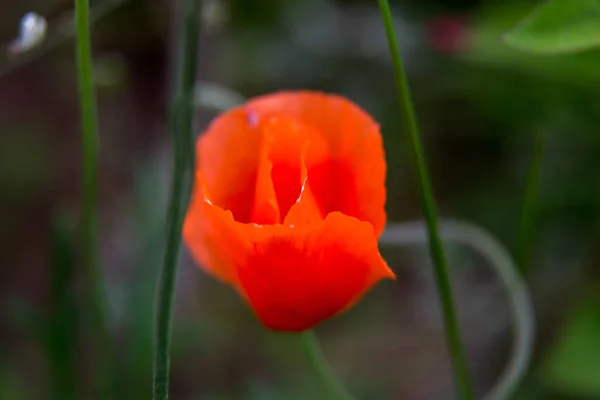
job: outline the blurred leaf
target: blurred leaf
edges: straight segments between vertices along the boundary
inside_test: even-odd
[[[526,54],[512,47],[501,45],[501,41],[506,32],[516,25],[524,14],[527,3],[521,1],[491,2],[482,7],[481,11],[474,16],[473,22],[469,29],[469,45],[467,51],[460,54],[460,58],[470,63],[504,72],[513,72],[518,73],[534,81],[560,83],[571,85],[588,90],[600,84],[600,76],[597,71],[600,60],[600,51],[596,50],[583,53],[569,54],[562,57],[551,57],[547,54],[539,52]]]
[[[600,356],[600,307],[600,298],[597,294],[585,297],[566,325],[554,348],[542,368],[542,378],[544,383],[563,393],[582,396],[600,397]]]
[[[600,2],[596,0],[550,0],[539,7],[504,36],[506,44],[517,49],[533,53],[554,54],[578,52],[600,46]]]

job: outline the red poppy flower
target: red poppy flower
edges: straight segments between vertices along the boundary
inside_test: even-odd
[[[304,91],[278,93],[259,97],[216,118],[197,142],[197,164],[193,195],[184,224],[183,234],[186,245],[205,271],[235,288],[249,304],[263,324],[274,330],[302,331],[350,307],[380,279],[396,277],[379,254],[377,242],[387,220],[384,208],[386,195],[384,183],[386,170],[381,136],[376,122],[356,105],[339,96]]]

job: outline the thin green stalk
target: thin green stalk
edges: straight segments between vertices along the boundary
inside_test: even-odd
[[[167,219],[167,237],[166,248],[158,286],[155,321],[154,365],[153,380],[153,400],[167,400],[169,392],[170,349],[172,309],[177,273],[177,267],[181,238],[180,238],[185,208],[189,200],[189,190],[191,182],[193,159],[193,151],[190,147],[192,142],[194,107],[194,88],[197,59],[198,40],[200,25],[201,0],[187,0],[184,4],[181,41],[178,53],[178,61],[173,100],[170,109],[169,122],[172,139],[174,164],[170,202]]]
[[[51,315],[46,327],[48,344],[46,349],[52,375],[52,400],[75,400],[77,396],[76,388],[77,378],[77,361],[78,319],[77,302],[73,292],[74,272],[74,253],[72,243],[73,231],[68,227],[65,218],[60,217],[55,220],[50,237],[51,247],[52,273],[50,282]]]
[[[302,342],[307,352],[310,362],[326,389],[331,399],[344,400],[354,400],[354,399],[339,382],[333,374],[324,355],[323,354],[314,331],[311,330],[301,333]]]
[[[517,235],[515,254],[517,264],[522,274],[526,274],[528,269],[531,246],[533,239],[533,227],[537,204],[537,198],[542,165],[544,145],[544,136],[543,132],[539,132],[535,138],[525,191]]]
[[[92,63],[89,18],[89,5],[88,0],[75,0],[75,14],[77,38],[76,43],[76,51],[79,92],[81,115],[83,152],[83,181],[82,228],[82,238],[84,277],[90,301],[90,313],[92,320],[96,352],[98,359],[96,363],[100,372],[95,375],[99,381],[97,390],[104,399],[110,397],[111,373],[108,354],[110,346],[110,339],[106,319],[106,304],[103,281],[98,256],[96,235],[97,223],[98,156],[99,150],[98,126],[96,112],[95,95],[92,72]]]
[[[429,247],[434,266],[435,279],[444,318],[445,333],[454,372],[458,392],[460,399],[473,399],[473,391],[464,347],[462,343],[454,305],[450,278],[438,229],[436,206],[430,181],[408,84],[394,30],[392,16],[387,0],[378,0],[389,46],[389,49],[393,63],[395,80],[401,112],[404,118],[412,149],[414,166],[419,180],[423,213],[427,227]]]

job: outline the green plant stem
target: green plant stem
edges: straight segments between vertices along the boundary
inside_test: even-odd
[[[533,240],[533,227],[535,215],[537,207],[537,198],[541,173],[544,147],[544,136],[543,132],[538,132],[535,138],[524,196],[517,236],[515,254],[516,262],[522,274],[526,274],[528,270],[531,247]]]
[[[77,374],[78,323],[77,302],[73,290],[74,274],[74,253],[72,243],[73,232],[67,225],[67,220],[61,216],[55,219],[50,237],[51,248],[52,274],[49,284],[51,317],[45,328],[48,332],[46,350],[52,376],[52,400],[75,400],[77,396],[76,390]]]
[[[92,63],[89,18],[89,5],[88,0],[75,0],[75,14],[77,38],[76,43],[76,49],[79,95],[81,114],[83,151],[83,180],[82,231],[83,265],[87,292],[90,297],[90,313],[93,325],[93,331],[96,337],[95,344],[99,373],[96,374],[99,384],[98,390],[102,398],[108,398],[111,388],[111,369],[108,356],[110,345],[110,338],[107,326],[105,307],[106,303],[101,269],[99,264],[96,238],[97,220],[98,155],[99,149],[95,95],[92,72]]]
[[[429,247],[434,266],[435,279],[444,319],[445,332],[459,396],[462,399],[473,399],[473,391],[464,347],[462,343],[454,305],[450,278],[438,229],[436,206],[430,181],[407,80],[401,56],[394,32],[392,16],[387,0],[378,0],[389,46],[389,49],[393,63],[395,80],[401,112],[404,118],[412,149],[414,166],[419,180],[423,213],[427,228]]]
[[[310,330],[301,334],[302,342],[307,352],[310,362],[326,389],[331,399],[344,400],[353,400],[353,398],[344,388],[335,377],[332,372],[324,355],[323,354],[314,331]]]
[[[153,400],[167,400],[169,392],[169,380],[172,307],[177,273],[177,266],[185,207],[189,200],[189,190],[191,181],[193,161],[193,146],[191,150],[194,109],[194,87],[197,62],[198,40],[200,24],[200,0],[186,0],[184,4],[182,29],[174,91],[174,95],[170,109],[169,122],[172,139],[174,164],[170,202],[167,219],[167,235],[166,248],[158,286],[155,320],[154,364],[153,381]]]
[[[446,242],[463,245],[471,249],[485,258],[507,291],[507,297],[512,315],[513,341],[513,349],[509,355],[507,365],[487,393],[480,398],[483,400],[505,400],[511,398],[529,367],[534,346],[535,326],[535,317],[530,294],[526,283],[509,253],[500,242],[485,230],[469,223],[458,220],[446,219],[440,219],[440,233]],[[398,246],[413,246],[427,242],[427,230],[422,220],[413,222],[393,223],[388,224],[379,240],[379,244]]]

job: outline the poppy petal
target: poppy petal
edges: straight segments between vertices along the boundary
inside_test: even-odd
[[[273,116],[262,120],[261,127],[263,138],[263,144],[258,169],[258,174],[254,202],[254,209],[251,222],[264,225],[271,224],[278,224],[285,218],[291,208],[298,200],[307,176],[307,164],[311,166],[325,162],[329,157],[327,145],[318,133],[300,122],[288,117]]]
[[[262,323],[273,330],[292,331],[302,331],[346,309],[355,302],[378,281],[385,278],[395,278],[393,273],[379,254],[372,224],[335,212],[328,215],[325,220],[300,227],[292,227],[279,225],[265,226],[243,225],[244,236],[250,239],[250,247],[244,263],[238,266],[239,283],[244,295]]]
[[[269,149],[268,145],[264,145],[260,155],[256,181],[256,187],[254,195],[254,202],[252,214],[250,221],[259,224],[276,224],[281,222],[281,212],[272,178],[273,170],[273,163],[269,156]]]
[[[363,221],[371,222],[378,238],[383,230],[386,220],[386,216],[384,207],[386,198],[385,181],[386,167],[383,146],[378,124],[364,111],[357,105],[339,96],[307,91],[283,92],[262,96],[254,99],[246,105],[247,109],[264,119],[272,115],[286,115],[314,128],[320,133],[328,145],[331,156],[328,160],[309,169],[312,189],[316,197],[323,206],[325,213],[339,211],[346,215],[355,217]]]
[[[196,177],[195,188],[183,225],[183,240],[194,258],[206,272],[226,283],[237,285],[236,265],[243,261],[239,249],[244,248],[247,241],[242,235],[231,211],[227,211],[212,203],[205,180],[202,174],[198,173]]]
[[[262,134],[256,116],[243,107],[238,107],[221,115],[214,120],[198,140],[196,145],[197,157],[197,163],[196,170],[202,171],[204,178],[204,183],[210,193],[212,202],[226,210],[230,210],[236,221],[245,222],[250,222],[253,204],[249,199],[254,198],[259,157],[262,143]]]

